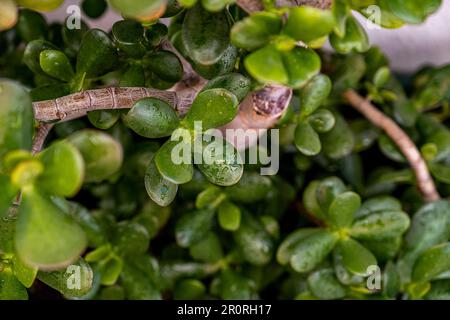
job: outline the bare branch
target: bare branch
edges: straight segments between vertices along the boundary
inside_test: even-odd
[[[53,127],[54,125],[51,123],[40,123],[37,129],[36,130],[35,135],[34,137],[31,151],[33,155],[37,154],[38,153],[42,150],[45,140],[47,137],[50,131]]]
[[[419,151],[412,140],[410,138],[395,122],[380,111],[373,105],[353,90],[349,90],[344,93],[344,96],[351,106],[357,110],[367,118],[372,123],[383,130],[392,140],[397,146],[408,161],[415,174],[418,188],[425,200],[429,202],[439,200],[440,198],[433,180],[430,174],[427,166]]]

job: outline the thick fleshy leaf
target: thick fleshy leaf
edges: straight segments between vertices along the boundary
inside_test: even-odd
[[[101,279],[100,281],[102,285],[109,286],[114,285],[117,281],[123,269],[123,260],[116,256],[112,256],[111,258],[100,262],[97,267],[97,271],[101,274]]]
[[[127,299],[132,300],[156,300],[161,299],[161,295],[156,286],[158,279],[154,279],[155,268],[157,268],[152,258],[147,255],[137,255],[132,261],[128,261],[124,264],[123,271],[120,277],[121,283],[124,288]]]
[[[350,7],[346,0],[335,0],[334,2],[333,0],[332,11],[334,16],[335,22],[334,33],[340,37],[342,37],[345,35],[346,27],[346,21],[351,11],[350,12]]]
[[[320,230],[319,228],[304,228],[296,231],[288,235],[279,246],[276,254],[277,262],[281,264],[281,265],[285,265],[289,263],[292,256],[295,252],[296,247],[301,241],[314,234]]]
[[[61,31],[62,39],[64,43],[65,53],[71,57],[71,58],[76,56],[79,50],[83,36],[89,29],[88,25],[82,20],[80,22],[80,28],[69,29],[70,24],[64,23]]]
[[[39,11],[50,11],[54,10],[60,6],[63,2],[65,0],[42,0],[38,1],[34,0],[16,0],[17,4],[24,7],[34,10]]]
[[[302,121],[298,123],[295,132],[295,145],[299,151],[303,154],[307,156],[313,156],[319,154],[321,150],[321,142],[318,134],[307,121]]]
[[[200,75],[206,79],[210,79],[233,72],[238,58],[238,52],[237,48],[230,44],[217,62],[211,65],[202,65],[194,62],[193,66],[194,70]]]
[[[248,300],[252,298],[254,294],[254,289],[250,280],[235,272],[230,269],[225,269],[220,276],[220,297],[225,300]]]
[[[121,168],[123,157],[122,145],[111,136],[103,132],[90,129],[86,129],[77,132],[68,137],[68,141],[76,147],[80,152],[84,160],[85,166],[84,182],[96,182],[104,180],[117,172]]]
[[[336,197],[341,194],[347,191],[347,189],[342,180],[336,177],[329,177],[324,179],[319,182],[316,188],[316,194],[317,202],[322,210],[327,213],[331,205]]]
[[[212,128],[216,128],[225,125],[234,119],[237,114],[239,103],[236,96],[226,89],[216,88],[204,91],[198,94],[192,104],[191,108],[184,118],[182,122],[184,126],[190,129],[195,129],[195,121],[201,121],[201,124],[203,131]]]
[[[345,228],[349,227],[352,223],[356,212],[359,208],[361,204],[361,199],[359,195],[353,192],[349,191],[340,194],[336,196],[330,205],[328,213],[328,218],[330,222],[334,227],[341,228]]]
[[[134,105],[124,118],[125,124],[138,134],[148,138],[158,138],[170,136],[174,130],[179,126],[179,120],[177,114],[171,106],[164,101],[154,98],[144,98],[135,103]]]
[[[321,108],[308,117],[308,121],[315,131],[322,134],[325,133],[329,132],[334,126],[336,122],[336,120],[332,112],[327,109]]]
[[[31,104],[31,100],[28,94],[22,86],[13,81],[0,79],[0,158],[7,152],[16,149],[31,149],[32,138],[34,126],[33,111]]]
[[[402,207],[401,202],[395,198],[390,196],[378,196],[369,199],[364,202],[356,213],[355,215],[355,219],[367,216],[375,212],[382,211],[401,211]]]
[[[403,234],[408,229],[410,222],[408,215],[401,211],[384,211],[380,212],[377,212],[357,220],[353,224],[350,230],[350,235],[355,238],[363,240],[379,240],[387,238],[391,238]]]
[[[109,2],[112,7],[121,14],[126,17],[132,18],[138,20],[142,22],[149,22],[157,19],[163,15],[167,5],[167,0],[143,0],[139,1],[121,0],[110,0]]]
[[[216,186],[210,186],[198,194],[195,202],[196,208],[201,209],[209,208],[214,210],[215,209],[226,199],[226,195],[224,194],[222,189]]]
[[[185,157],[183,153],[183,148],[181,148],[181,152],[175,153],[175,148],[179,148],[180,143],[181,144],[185,142],[173,141],[169,140],[159,149],[155,156],[155,163],[158,170],[161,175],[167,180],[175,184],[183,184],[188,182],[192,179],[193,175],[193,166],[192,164],[190,151],[188,148],[189,155],[188,153],[187,158],[190,161],[186,163],[184,161]],[[178,165],[177,162],[182,162]]]
[[[18,17],[18,10],[16,5],[14,1],[12,0],[6,0],[1,2],[0,5],[0,31],[3,31],[11,28],[17,23]]]
[[[389,7],[390,0],[378,0],[377,3],[379,13],[369,6],[360,10],[361,13],[368,18],[372,18],[371,22],[379,24],[382,28],[394,29],[402,27],[405,24],[403,20],[396,16]],[[379,21],[374,21],[373,17],[374,17],[376,13],[379,18]]]
[[[323,151],[327,156],[333,159],[339,159],[344,157],[350,154],[354,148],[355,142],[355,138],[353,133],[345,119],[337,112],[333,112],[335,119],[335,125],[331,130],[326,133],[321,135],[321,139]]]
[[[112,35],[116,46],[124,52],[129,56],[135,58],[140,58],[146,53],[146,49],[144,43],[144,29],[140,23],[132,20],[124,20],[114,23],[112,29]]]
[[[0,300],[28,300],[28,295],[27,291],[23,285],[16,278],[10,270],[0,272]]]
[[[441,164],[437,163],[429,163],[429,168],[435,179],[443,183],[450,184],[450,165]]]
[[[345,54],[349,53],[353,51],[359,52],[363,52],[367,51],[370,47],[368,36],[364,29],[354,17],[351,16],[346,19],[346,28],[345,35],[342,37],[337,36],[335,33],[330,36],[330,42],[333,47],[338,53]]]
[[[12,205],[14,198],[18,193],[19,192],[19,188],[11,183],[10,179],[7,175],[0,174],[0,219],[5,215],[6,215],[9,208]]]
[[[223,258],[223,251],[219,237],[213,232],[209,232],[205,237],[198,242],[193,244],[189,249],[190,254],[195,260],[205,262],[212,262],[210,263],[216,262]]]
[[[74,75],[72,67],[69,60],[66,55],[62,52],[57,50],[45,50],[40,53],[40,65],[43,71],[49,75],[57,79],[67,82],[71,80]]]
[[[222,229],[229,231],[236,231],[240,226],[242,213],[239,207],[230,202],[226,201],[221,204],[218,208],[218,220],[220,225]]]
[[[200,281],[196,279],[184,279],[176,283],[173,294],[175,300],[199,300],[203,297],[206,292],[206,288],[204,284]]]
[[[305,116],[310,115],[320,107],[325,101],[331,92],[332,86],[331,79],[327,76],[322,74],[318,74],[311,79],[300,91],[300,109],[301,115]]]
[[[94,19],[98,18],[103,15],[106,10],[108,7],[106,0],[83,0],[82,5],[83,12],[89,17]]]
[[[293,253],[290,258],[290,263],[293,269],[298,272],[308,272],[312,270],[326,258],[333,249],[337,241],[337,237],[333,234],[324,230],[319,230],[301,240],[293,249]]]
[[[317,297],[321,299],[329,300],[336,299],[340,299],[345,297],[347,293],[346,287],[341,284],[336,278],[332,269],[323,269],[315,272],[311,274],[308,278],[308,286],[312,293]]]
[[[245,171],[242,176],[239,182],[233,186],[229,187],[224,190],[229,198],[233,201],[244,203],[250,203],[259,201],[266,197],[268,193],[272,190],[273,185],[271,180],[267,176],[263,176],[257,172]]]
[[[16,26],[17,31],[20,36],[25,42],[29,42],[35,40],[43,40],[47,38],[48,34],[48,25],[43,15],[33,10],[24,9],[19,12],[19,18],[18,22]]]
[[[118,224],[114,231],[112,239],[112,243],[115,248],[119,254],[124,255],[138,254],[145,253],[148,249],[150,237],[147,231],[144,226],[136,222],[131,222],[123,221]]]
[[[148,167],[145,173],[145,187],[147,192],[151,199],[159,205],[164,207],[167,206],[174,200],[178,190],[178,185],[171,182],[163,178],[159,172],[153,160]]]
[[[373,240],[359,241],[363,246],[371,252],[377,259],[377,261],[381,263],[390,260],[394,259],[398,254],[403,244],[402,236],[396,236],[398,237],[387,238],[380,240]]]
[[[179,58],[173,53],[169,51],[161,50],[148,56],[148,58],[146,61],[150,70],[154,73],[161,79],[165,81],[174,83],[180,81],[183,76],[183,67]]]
[[[256,12],[233,25],[231,32],[231,41],[236,46],[251,51],[264,46],[270,41],[272,36],[276,35],[281,31],[282,21],[280,15],[269,12]]]
[[[13,266],[13,271],[14,275],[25,287],[29,288],[33,284],[37,274],[38,270],[36,267],[30,267],[24,264],[17,255],[14,255],[13,260],[12,258]]]
[[[300,40],[307,43],[328,35],[333,29],[335,25],[335,22],[333,14],[331,10],[324,10],[308,6],[300,6],[298,7],[290,8],[288,18],[284,30],[285,33],[296,40]]]
[[[36,73],[42,74],[43,72],[40,65],[40,53],[46,50],[58,50],[52,43],[42,40],[35,40],[28,43],[25,49],[23,57],[23,61],[27,66],[30,70]]]
[[[84,260],[80,258],[77,262],[63,269],[47,272],[40,271],[37,276],[40,281],[57,290],[67,297],[81,297],[91,290],[93,283],[93,272],[90,266]]]
[[[207,91],[205,90],[212,89],[223,88],[227,90],[235,95],[239,101],[242,101],[247,95],[250,91],[251,87],[251,80],[244,76],[239,73],[228,73],[230,74],[223,75],[215,78],[208,82],[202,89],[202,91]]]
[[[87,79],[101,76],[115,69],[118,64],[118,56],[112,41],[104,31],[97,29],[92,29],[86,32],[82,40],[77,58],[76,71],[79,74],[85,73]]]
[[[87,115],[89,120],[95,127],[99,129],[106,130],[110,128],[119,120],[120,116],[120,111],[118,110],[97,110],[89,112],[88,113]]]
[[[317,194],[317,189],[321,181],[315,180],[311,181],[305,189],[303,195],[302,199],[305,207],[308,212],[319,219],[323,220],[326,218],[325,213],[322,209],[318,201]]]
[[[421,254],[416,261],[414,265],[412,276],[413,281],[418,282],[422,282],[429,281],[441,273],[448,271],[450,268],[450,243],[448,242],[432,247]]]
[[[371,266],[377,266],[377,261],[373,254],[358,242],[350,238],[340,240],[337,244],[336,250],[338,251],[338,254],[342,256],[342,262],[345,268],[351,273],[363,276],[367,275],[368,268]]]
[[[17,252],[22,261],[29,265],[38,267],[41,269],[52,269],[66,266],[75,261],[85,248],[87,243],[86,237],[82,229],[67,215],[54,204],[50,198],[41,194],[37,190],[31,189],[24,192],[22,203],[19,209],[19,216],[16,227],[15,243]]]
[[[85,171],[83,157],[76,147],[66,141],[60,141],[53,144],[48,148],[39,154],[38,158],[44,166],[44,172],[37,178],[36,185],[41,188],[49,194],[65,197],[69,197],[75,195],[81,187],[83,180]]]
[[[198,168],[206,177],[211,183],[221,186],[230,186],[236,184],[241,179],[243,172],[243,165],[238,151],[229,142],[218,137],[213,137],[211,142],[204,140],[209,140],[210,137],[204,135],[201,141],[197,141],[194,143],[199,143],[201,153],[198,152],[194,145],[194,162]]]
[[[199,4],[188,10],[183,23],[182,34],[183,42],[190,57],[194,62],[205,65],[210,65],[218,62],[230,43],[229,37],[230,29],[227,16],[225,11],[214,13],[208,12]]]
[[[436,11],[440,6],[442,2],[441,0],[425,0],[421,1],[407,0],[389,0],[387,2],[389,7],[395,15],[408,23],[413,24],[418,24],[423,22],[426,18],[429,15]]]
[[[274,250],[274,243],[270,236],[260,221],[256,217],[251,216],[249,212],[243,212],[241,222],[238,230],[233,233],[234,240],[239,250],[246,261],[253,265],[260,266],[268,264],[272,257]]]
[[[183,214],[179,219],[176,224],[175,228],[175,232],[176,240],[179,246],[184,247],[189,247],[203,239],[209,231],[212,225],[214,215],[214,211],[209,209],[202,209]]]
[[[6,215],[0,219],[0,254],[14,254],[15,251],[14,244],[15,225],[17,220],[17,207],[11,207],[8,211]]]
[[[132,87],[145,86],[145,73],[143,67],[139,65],[133,64],[134,65],[130,65],[122,75],[120,79],[119,86],[124,87]],[[89,112],[88,115],[89,117]]]

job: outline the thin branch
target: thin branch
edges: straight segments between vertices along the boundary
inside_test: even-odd
[[[42,150],[45,140],[47,137],[50,131],[54,125],[51,123],[39,123],[38,127],[36,130],[35,135],[34,137],[31,151],[33,155],[37,154],[38,153]]]
[[[380,111],[373,105],[353,90],[348,90],[343,94],[348,103],[362,114],[372,123],[383,130],[392,140],[397,146],[408,161],[415,175],[417,182],[417,186],[423,197],[428,202],[435,201],[440,199],[440,195],[438,193],[425,161],[414,143],[410,138],[395,122]]]

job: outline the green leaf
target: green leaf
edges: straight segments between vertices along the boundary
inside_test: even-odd
[[[190,150],[188,147],[188,155],[184,155],[183,148],[181,148],[181,152],[176,153],[175,148],[180,149],[180,145],[186,142],[181,141],[174,141],[168,140],[158,151],[155,156],[155,163],[157,168],[159,172],[163,177],[165,179],[175,184],[183,184],[189,182],[193,177],[193,167],[191,157]],[[189,159],[188,163],[184,163],[185,156]],[[182,162],[179,164],[176,162]]]
[[[282,23],[281,17],[277,14],[269,12],[257,12],[235,23],[232,28],[231,33],[231,42],[236,46],[251,51],[259,48],[269,43],[272,37],[280,32]]]
[[[19,216],[16,227],[15,243],[18,254],[22,261],[28,265],[39,267],[41,269],[54,269],[60,267],[66,266],[75,261],[85,248],[87,243],[86,237],[82,229],[68,216],[55,205],[48,196],[41,195],[36,189],[30,189],[23,193],[22,203],[19,209]]]
[[[288,235],[283,241],[278,248],[276,255],[277,262],[282,265],[286,265],[290,262],[291,258],[295,252],[296,247],[301,243],[301,241],[314,234],[321,230],[318,228],[302,228]]]
[[[222,229],[229,231],[236,231],[240,227],[241,219],[241,211],[239,207],[230,202],[224,201],[218,208],[218,217],[219,223]]]
[[[201,124],[203,131],[212,128],[218,128],[232,121],[235,117],[237,115],[239,103],[236,96],[227,90],[220,88],[215,88],[204,91],[198,94],[192,104],[191,108],[184,118],[182,122],[184,126],[192,130],[195,129],[195,121],[201,121]]]
[[[161,50],[148,56],[148,60],[146,61],[150,70],[154,73],[161,79],[165,81],[174,83],[180,81],[183,76],[183,67],[179,58],[173,53],[169,51]]]
[[[355,213],[359,208],[361,204],[361,199],[359,195],[353,192],[349,191],[340,194],[336,196],[330,205],[328,213],[328,218],[331,223],[334,227],[341,228],[346,228],[352,225]]]
[[[396,237],[381,239],[383,240],[371,240],[359,241],[363,246],[375,255],[375,256],[380,263],[390,260],[394,259],[398,254],[403,244],[402,236],[396,236]]]
[[[106,179],[117,172],[121,168],[123,157],[123,153],[122,146],[111,136],[101,131],[89,129],[78,131],[68,137],[68,141],[76,147],[80,152],[84,160],[85,166],[84,182],[98,182]]]
[[[373,240],[389,238],[401,235],[408,229],[410,222],[408,215],[401,211],[383,211],[381,212],[377,212],[357,220],[353,224],[350,230],[350,235],[355,238],[363,240]]]
[[[33,284],[37,274],[38,269],[34,267],[30,267],[24,264],[17,255],[14,255],[13,260],[12,258],[13,266],[13,272],[15,277],[27,288],[31,287],[32,283]]]
[[[377,88],[381,88],[388,82],[390,77],[391,77],[391,73],[388,67],[386,66],[379,68],[376,72],[373,78],[373,83]]]
[[[92,125],[99,129],[106,130],[112,127],[119,120],[120,116],[120,111],[118,110],[94,110],[96,111],[91,111],[87,113],[88,118]]]
[[[40,55],[42,51],[49,50],[58,50],[52,43],[42,40],[34,40],[29,42],[26,47],[24,52],[23,61],[28,67],[31,71],[37,74],[43,74],[43,71],[40,65]]]
[[[127,126],[140,135],[147,138],[158,138],[170,136],[174,130],[179,126],[179,120],[177,114],[171,106],[164,101],[154,98],[145,98],[136,102],[124,118],[124,121]]]
[[[122,255],[128,255],[145,253],[149,246],[150,237],[147,231],[144,226],[136,222],[123,221],[116,225],[113,235],[112,240],[112,244],[118,253]]]
[[[80,22],[80,28],[69,29],[70,24],[66,22],[71,18],[68,17],[62,27],[61,34],[65,49],[65,53],[72,58],[76,56],[79,50],[83,36],[89,29],[88,25],[82,20]]]
[[[326,258],[333,249],[337,241],[337,237],[333,234],[324,230],[319,230],[301,240],[293,249],[293,253],[290,258],[290,263],[293,269],[298,272],[308,272],[312,270]]]
[[[310,79],[320,71],[321,66],[321,62],[320,58],[316,52],[311,49],[304,48],[300,47],[296,47],[291,51],[282,52],[283,64],[289,79],[287,83],[290,87],[295,88],[299,88],[306,84]]]
[[[450,269],[450,243],[448,242],[432,247],[421,254],[416,261],[414,265],[412,276],[413,281],[418,282],[424,282],[432,280],[436,276]]]
[[[22,39],[26,42],[30,42],[34,40],[43,40],[47,38],[48,34],[48,25],[43,15],[35,11],[24,9],[20,10],[19,17],[16,27],[18,33],[21,39]]]
[[[332,6],[332,11],[334,16],[335,22],[334,32],[337,36],[342,37],[345,35],[346,29],[346,22],[349,15],[351,11],[349,6],[346,0],[334,0]]]
[[[238,101],[242,101],[247,95],[250,91],[251,87],[251,80],[239,73],[229,73],[215,78],[210,81],[203,87],[201,91],[205,91],[210,89],[214,89],[223,88],[227,90],[233,94],[237,97]]]
[[[434,178],[439,181],[443,183],[450,184],[450,166],[448,165],[436,163],[433,162],[428,164],[428,166]]]
[[[327,213],[331,205],[336,197],[341,194],[347,191],[347,189],[342,180],[336,177],[329,177],[320,181],[316,188],[316,194],[317,202],[322,210]]]
[[[31,0],[16,0],[17,4],[30,9],[38,11],[52,11],[59,7],[63,2],[63,0],[43,0],[39,1]]]
[[[337,244],[336,250],[338,250],[338,254],[342,255],[342,262],[345,268],[350,272],[357,275],[366,276],[369,266],[377,266],[377,261],[375,257],[372,253],[359,243],[350,238],[340,240]]]
[[[18,193],[19,192],[19,188],[15,186],[11,183],[10,179],[7,175],[0,174],[0,219],[6,214],[8,210],[11,206],[13,202],[14,198]]]
[[[308,278],[308,286],[312,293],[317,297],[325,300],[340,299],[345,297],[347,293],[346,287],[341,284],[336,278],[332,269],[323,269],[315,272],[311,274]]]
[[[302,199],[305,207],[308,212],[314,216],[321,220],[323,220],[326,218],[324,212],[323,212],[321,207],[318,202],[317,195],[317,189],[319,185],[321,182],[317,180],[315,180],[310,182],[308,186],[305,188]]]
[[[184,279],[177,282],[177,283],[174,289],[173,295],[175,300],[198,300],[202,298],[206,292],[205,285],[201,281],[194,279]]]
[[[0,254],[14,254],[15,250],[14,242],[15,226],[17,218],[17,207],[11,207],[8,211],[6,216],[2,217],[0,220]]]
[[[335,118],[332,112],[326,109],[322,109],[324,108],[318,110],[308,117],[308,121],[315,131],[322,134],[328,132],[333,129],[334,126],[336,122]]]
[[[433,281],[430,290],[425,297],[425,299],[430,300],[449,300],[450,298],[450,279],[447,279],[443,280]]]
[[[12,273],[13,272],[9,271],[4,271],[0,272],[0,300],[28,300],[28,295],[27,291],[24,286],[20,283]]]
[[[94,19],[98,18],[103,15],[106,10],[108,7],[106,0],[83,0],[82,5],[83,12],[89,17]]]
[[[194,145],[194,163],[196,163],[198,168],[206,177],[211,183],[221,186],[230,186],[235,184],[239,181],[243,174],[243,164],[239,153],[230,143],[216,136],[216,137],[212,139],[208,136],[204,135],[201,141],[196,141],[193,143],[201,143],[198,149]],[[203,151],[200,155],[197,150]],[[210,139],[214,141],[204,141]]]
[[[79,52],[77,56],[76,71],[78,74],[85,73],[87,79],[98,77],[104,75],[118,67],[118,56],[115,48],[111,40],[107,34],[101,30],[97,29],[91,29],[85,33],[80,46]]]
[[[321,142],[318,134],[307,121],[300,121],[297,126],[295,132],[295,140],[294,140],[296,148],[303,154],[307,156],[313,156],[319,154],[321,150]]]
[[[252,282],[248,279],[237,273],[229,269],[225,269],[220,276],[220,295],[221,299],[226,300],[248,300],[252,298],[254,289],[252,286]]]
[[[155,285],[151,280],[147,272],[139,268],[131,263],[125,263],[120,279],[125,291],[127,299],[132,300],[157,300],[161,299],[161,294],[157,289]]]
[[[48,85],[35,88],[30,91],[30,95],[33,101],[41,101],[54,99],[59,98],[63,96],[68,95],[71,93],[70,84],[66,83],[60,83],[58,84]]]
[[[261,82],[266,83],[274,83],[287,84],[289,80],[289,77],[285,68],[283,60],[281,53],[277,50],[275,46],[271,45],[268,45],[250,54],[245,58],[244,63],[247,70],[254,78]]]
[[[260,201],[266,197],[268,193],[272,190],[273,186],[272,182],[269,177],[261,175],[257,172],[248,171],[244,171],[242,177],[237,184],[226,188],[224,191],[231,200],[242,203],[252,203]]]
[[[359,23],[353,16],[349,16],[346,21],[346,28],[345,35],[342,37],[337,36],[335,33],[330,36],[330,42],[332,46],[338,53],[345,54],[349,53],[353,51],[360,52],[366,52],[370,47],[368,36],[363,27]]]
[[[237,48],[230,44],[225,51],[219,60],[219,61],[214,64],[210,65],[202,65],[194,62],[193,66],[194,70],[200,75],[206,79],[212,79],[221,75],[227,74],[234,71],[237,62],[238,56],[238,52]]]
[[[23,87],[17,83],[9,80],[0,79],[0,157],[1,159],[6,152],[17,149],[31,149],[33,131],[34,129],[33,111],[30,97]]]
[[[229,37],[230,29],[227,16],[225,11],[214,13],[208,12],[199,4],[188,10],[184,20],[182,30],[182,39],[190,58],[197,63],[205,65],[210,65],[218,62],[230,43]]]
[[[81,257],[77,262],[63,269],[50,272],[39,271],[37,276],[40,281],[57,290],[67,297],[81,297],[91,290],[93,283],[93,272],[90,266]]]
[[[113,9],[117,11],[125,17],[133,18],[142,22],[149,22],[158,18],[163,15],[167,4],[167,0],[142,0],[138,1],[120,0],[110,0],[109,2]]]
[[[211,262],[211,263],[219,261],[223,258],[223,251],[220,240],[216,234],[212,232],[210,232],[198,242],[190,246],[189,250],[190,254],[195,260],[203,262]]]
[[[145,73],[143,67],[139,65],[133,64],[134,65],[130,65],[122,75],[120,79],[119,86],[124,87],[134,87],[145,86]],[[89,112],[88,115],[89,117]]]
[[[355,218],[361,218],[369,215],[375,212],[384,211],[402,211],[402,206],[399,200],[391,196],[378,196],[369,199],[363,202],[363,203],[355,215]]]
[[[216,186],[210,186],[197,195],[195,203],[197,209],[204,209],[206,208],[215,209],[226,199],[226,195],[224,194],[222,189]]]
[[[49,75],[57,79],[67,82],[71,80],[74,75],[73,69],[71,64],[68,58],[63,52],[56,50],[45,50],[40,52],[39,59],[42,70]]]
[[[121,273],[123,269],[123,260],[115,256],[114,256],[110,259],[105,260],[107,261],[101,261],[98,266],[98,271],[101,275],[101,284],[103,285],[110,286],[115,284],[120,276]]]
[[[390,9],[395,15],[410,24],[419,24],[423,22],[426,18],[429,15],[436,11],[440,6],[442,2],[441,0],[426,0],[422,1],[406,0],[390,0],[387,2]]]
[[[377,5],[380,10],[379,18],[380,18],[379,22],[377,21],[371,21],[378,24],[384,28],[394,29],[402,27],[404,25],[404,21],[402,20],[393,13],[389,7],[390,0],[378,0]],[[374,10],[369,7],[360,9],[360,11],[365,17],[369,18],[374,17]]]
[[[159,172],[153,160],[148,167],[145,173],[145,187],[147,192],[151,199],[159,205],[164,207],[167,206],[174,200],[178,190],[178,185],[171,182],[163,178]]]
[[[300,40],[306,43],[310,42],[328,35],[333,29],[335,25],[335,22],[333,14],[331,10],[324,10],[308,6],[300,6],[298,7],[290,8],[289,15],[284,28],[284,33],[285,33],[296,40]]]
[[[336,121],[334,127],[330,131],[326,133],[321,135],[321,139],[323,151],[327,156],[333,159],[339,159],[344,157],[350,154],[354,148],[355,142],[355,138],[353,133],[345,119],[337,112],[333,112]]]
[[[320,107],[325,101],[331,92],[332,86],[331,79],[327,76],[322,74],[318,74],[311,79],[300,91],[300,114],[304,116],[310,115]]]
[[[268,264],[272,257],[274,249],[274,243],[270,236],[260,221],[256,218],[252,216],[247,212],[243,212],[241,222],[238,230],[233,233],[234,240],[239,250],[246,261],[253,265],[260,266]]]
[[[140,23],[136,21],[130,20],[122,20],[114,23],[112,29],[112,33],[113,39],[117,47],[124,52],[129,56],[133,58],[141,58],[146,53],[146,49],[144,43],[144,29]]]
[[[212,225],[214,215],[214,211],[207,209],[202,209],[183,214],[178,220],[175,227],[175,232],[176,240],[179,246],[184,247],[189,247],[203,239],[209,231]]]
[[[38,155],[38,158],[44,166],[44,171],[38,178],[36,182],[37,186],[50,194],[65,197],[74,196],[82,186],[84,175],[84,164],[82,154],[72,144],[66,141],[60,141],[53,144]]]

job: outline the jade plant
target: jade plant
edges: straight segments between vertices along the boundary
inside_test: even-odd
[[[63,297],[67,299],[428,299],[450,299],[450,66],[425,67],[413,74],[400,76],[391,70],[388,59],[379,48],[371,46],[364,25],[368,21],[389,29],[423,22],[440,7],[441,0],[341,0],[327,1],[193,0],[81,1],[80,11],[93,20],[111,9],[123,17],[105,30],[90,28],[84,20],[69,15],[65,21],[49,23],[44,13],[58,8],[64,0],[5,0],[0,3],[0,299]],[[265,133],[271,147],[248,141],[242,144],[221,135],[228,130],[253,133],[262,140]],[[262,175],[267,158],[278,158],[279,170]],[[328,39],[332,49],[322,49]]]

